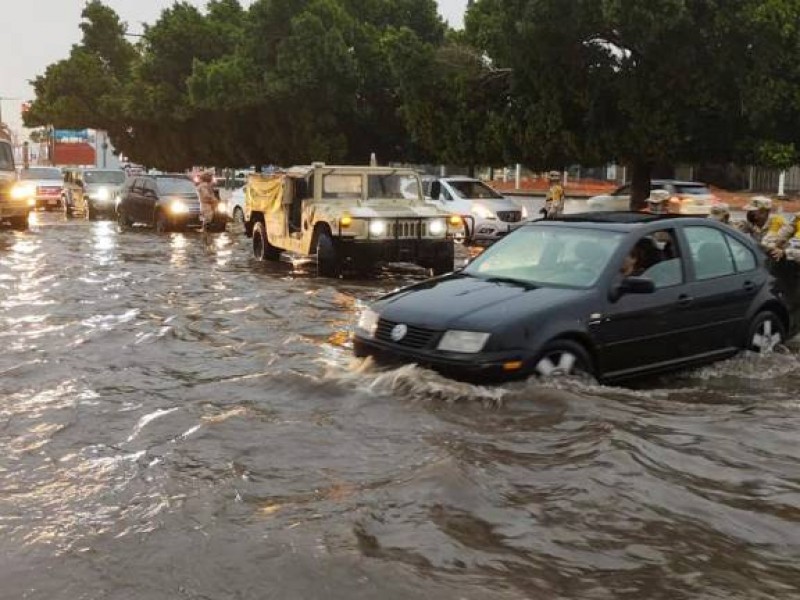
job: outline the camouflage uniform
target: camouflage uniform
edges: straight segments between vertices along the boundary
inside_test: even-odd
[[[782,250],[786,259],[795,262],[800,262],[800,213],[796,213],[791,219],[785,222],[778,232],[774,239],[773,247]]]
[[[544,209],[545,217],[549,219],[558,217],[564,214],[565,194],[564,189],[560,182],[560,174],[554,171],[549,174],[549,178],[551,185],[546,196]]]
[[[204,181],[197,186],[198,193],[200,197],[201,209],[204,225],[210,224],[214,219],[217,203],[217,199],[214,193],[214,188],[212,183]]]

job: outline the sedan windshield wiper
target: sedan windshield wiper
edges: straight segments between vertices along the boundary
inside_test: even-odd
[[[530,282],[514,278],[508,277],[494,276],[496,277],[482,278],[485,281],[493,283],[506,283],[514,285],[523,287],[527,289],[535,289],[539,286]]]

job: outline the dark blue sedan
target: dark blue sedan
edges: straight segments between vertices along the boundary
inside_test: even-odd
[[[615,381],[699,365],[727,358],[744,349],[767,353],[796,333],[798,320],[786,291],[768,269],[765,256],[750,239],[725,225],[701,218],[667,218],[629,213],[604,213],[529,223],[493,246],[461,271],[415,285],[385,296],[363,312],[356,328],[354,346],[356,355],[387,363],[417,363],[462,380],[489,382],[583,372],[603,381]]]

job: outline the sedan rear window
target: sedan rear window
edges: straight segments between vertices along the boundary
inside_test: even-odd
[[[711,191],[705,186],[701,185],[677,185],[675,186],[677,194],[686,195],[692,195],[697,196],[706,195],[710,195]]]
[[[615,251],[625,236],[621,233],[573,227],[529,227],[521,229],[489,248],[465,269],[463,273],[484,279],[512,280],[530,284],[546,286],[588,288],[595,284],[606,267]]]
[[[157,183],[158,189],[161,194],[196,194],[196,188],[191,180],[180,178],[158,178]]]

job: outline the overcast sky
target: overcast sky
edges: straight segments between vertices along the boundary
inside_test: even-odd
[[[47,65],[67,56],[71,46],[80,40],[79,22],[84,0],[0,0],[0,22],[3,30],[0,36],[0,94],[3,120],[9,122],[14,128],[18,127],[19,103],[32,97],[32,91],[27,82],[43,72]],[[141,22],[153,23],[164,8],[173,4],[173,0],[104,0],[106,4],[114,8],[128,24],[131,31],[141,31]],[[442,14],[454,27],[461,27],[467,0],[437,0]],[[202,7],[206,0],[188,0]],[[249,4],[251,0],[243,0],[243,4]]]

